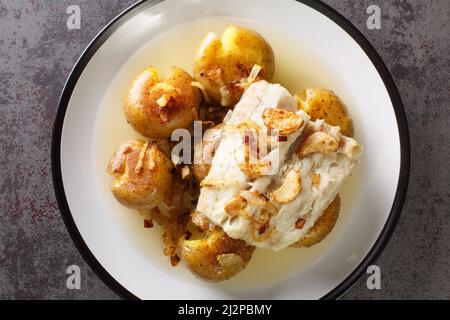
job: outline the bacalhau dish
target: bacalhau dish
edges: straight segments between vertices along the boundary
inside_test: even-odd
[[[339,190],[362,156],[362,146],[353,139],[354,129],[352,118],[344,104],[330,89],[309,88],[293,93],[277,83],[271,83],[276,67],[274,53],[269,43],[257,32],[237,26],[228,26],[221,36],[209,32],[198,46],[193,70],[186,70],[173,66],[163,78],[156,67],[150,64],[139,74],[131,85],[124,103],[124,112],[129,125],[145,138],[127,141],[117,148],[106,169],[112,177],[111,191],[120,203],[142,215],[145,227],[152,227],[155,223],[163,227],[164,253],[175,267],[181,260],[199,278],[210,281],[224,281],[241,272],[251,260],[254,250],[260,248],[278,251],[288,247],[305,248],[319,243],[331,232],[339,216],[340,206]]]

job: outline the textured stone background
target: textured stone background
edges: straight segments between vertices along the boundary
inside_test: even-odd
[[[79,55],[96,33],[115,16],[136,0],[99,0],[93,1],[69,0],[0,0],[0,147],[1,178],[0,184],[0,299],[114,299],[119,298],[101,282],[85,263],[72,243],[59,214],[52,186],[50,166],[50,143],[52,124],[59,96],[66,78]],[[450,298],[450,189],[449,185],[450,143],[450,92],[449,88],[450,64],[450,2],[446,0],[344,1],[325,1],[354,23],[367,37],[380,53],[394,77],[403,99],[410,128],[412,151],[412,169],[407,200],[396,232],[378,262],[382,269],[382,290],[374,292],[366,289],[364,278],[345,295],[345,299]],[[371,31],[366,28],[366,8],[372,4],[380,5],[383,16],[381,31]],[[66,8],[72,4],[80,5],[82,12],[82,30],[68,31],[66,27]],[[66,266],[78,264],[82,270],[82,290],[66,290]]]

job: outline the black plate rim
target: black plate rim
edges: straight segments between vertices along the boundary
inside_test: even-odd
[[[395,199],[388,218],[377,240],[361,263],[337,286],[322,298],[326,300],[337,299],[350,289],[363,275],[368,267],[376,261],[388,243],[394,231],[401,214],[408,187],[410,167],[410,141],[407,120],[400,95],[393,79],[385,64],[375,49],[360,31],[349,21],[334,9],[320,1],[314,0],[296,0],[323,14],[336,23],[352,37],[360,46],[372,62],[382,79],[391,99],[396,117],[400,140],[401,158],[400,171]],[[125,10],[112,20],[91,42],[79,58],[71,72],[69,77],[64,86],[58,105],[53,128],[51,148],[51,163],[54,188],[62,218],[72,239],[83,258],[102,281],[121,297],[127,299],[139,299],[110,275],[91,252],[77,228],[69,208],[63,185],[60,156],[61,144],[61,138],[66,110],[76,84],[82,73],[92,57],[102,45],[111,35],[116,30],[139,10],[143,4],[155,5],[163,0],[141,0]]]

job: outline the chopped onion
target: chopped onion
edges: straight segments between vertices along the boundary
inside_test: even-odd
[[[148,148],[149,143],[147,141],[143,146],[140,151],[138,160],[137,164],[135,168],[135,172],[138,173],[139,173],[142,167],[146,152]]]
[[[154,225],[152,220],[150,219],[144,219],[144,228],[152,228]]]
[[[226,85],[222,85],[220,88],[220,93],[222,98],[221,101],[221,105],[224,106],[229,106],[231,103],[231,95],[230,91]]]
[[[191,84],[192,86],[197,88],[201,90],[204,99],[209,105],[211,102],[211,101],[203,84],[197,81],[192,81]]]
[[[259,65],[255,64],[252,69],[250,75],[248,76],[247,81],[248,85],[252,84],[256,79],[258,75],[262,69],[263,68]]]
[[[161,108],[162,108],[166,107],[169,101],[169,100],[166,95],[161,96],[156,102]]]

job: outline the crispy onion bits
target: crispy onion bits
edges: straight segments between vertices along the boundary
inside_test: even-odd
[[[229,179],[223,180],[204,179],[200,184],[200,187],[217,188],[227,187],[232,186],[236,186],[241,184],[242,183],[238,180]]]
[[[306,220],[302,218],[299,218],[296,223],[295,225],[296,229],[303,229],[304,226],[306,222]]]
[[[233,219],[238,216],[247,220],[250,222],[252,237],[254,241],[261,242],[266,240],[272,236],[276,231],[275,228],[269,229],[270,223],[270,219],[278,213],[278,208],[273,204],[270,201],[265,195],[256,191],[243,191],[240,195],[230,200],[225,206],[225,210],[229,216]],[[257,208],[260,212],[259,217],[253,217],[248,214],[246,210],[247,206],[252,206]]]
[[[148,140],[147,143],[146,141],[140,151],[137,164],[135,168],[135,172],[138,173],[140,172],[142,167],[145,156],[146,155],[149,144]]]
[[[273,131],[277,131],[280,136],[286,136],[294,133],[300,129],[303,125],[304,121],[302,117],[295,113],[284,109],[269,108],[264,111],[262,116],[264,123],[269,130]]]
[[[305,140],[302,144],[297,154],[302,158],[303,158],[311,154],[317,153],[326,154],[338,151],[339,146],[339,142],[333,137],[329,134],[321,131],[319,131],[312,134],[308,137]]]
[[[292,170],[287,173],[284,183],[277,189],[270,194],[270,198],[275,202],[279,204],[286,204],[290,203],[296,199],[300,194],[302,190],[302,182],[301,175],[299,170]]]
[[[260,161],[256,160],[256,163],[250,163],[250,161],[246,161],[243,163],[239,164],[239,166],[241,170],[249,179],[254,180],[255,180],[265,175],[270,171],[272,167],[270,162],[266,161]]]
[[[256,219],[252,219],[250,223],[251,223],[251,228],[252,236],[253,240],[257,242],[261,242],[265,241],[271,237],[276,231],[275,226],[269,229],[271,217],[273,216],[272,208],[268,207],[264,207],[261,211],[260,217]]]
[[[249,179],[254,180],[268,174],[272,168],[272,165],[270,161],[263,160],[259,159],[259,147],[254,145],[259,143],[252,133],[256,130],[258,130],[251,127],[248,129],[243,131],[244,149],[244,161],[238,164],[240,169]],[[244,125],[247,126],[248,124]]]
[[[237,216],[241,216],[245,214],[246,217],[245,209],[247,206],[247,200],[245,199],[241,196],[237,196],[229,201],[225,206],[225,210],[230,217],[233,218]]]
[[[212,102],[205,88],[202,83],[201,83],[197,81],[192,81],[191,84],[191,86],[198,88],[201,92],[204,100],[207,104],[212,104]]]
[[[225,107],[230,105],[231,103],[231,93],[227,86],[224,84],[222,84],[219,90],[222,98],[221,101],[221,106]]]
[[[247,79],[247,86],[251,85],[256,79],[257,81],[258,76],[262,69],[263,68],[259,65],[255,64],[252,69],[248,78]]]
[[[259,75],[263,68],[259,65],[255,64],[252,69],[248,77],[244,79],[242,79],[236,80],[231,83],[232,87],[237,88],[241,88],[239,89],[245,90],[253,83],[262,79]]]

